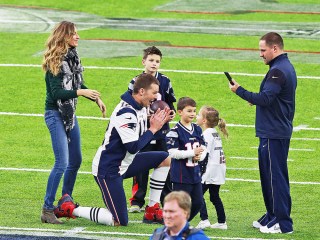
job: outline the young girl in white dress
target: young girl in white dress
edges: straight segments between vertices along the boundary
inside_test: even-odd
[[[215,109],[209,106],[203,106],[200,110],[197,119],[197,124],[202,127],[204,139],[207,145],[207,160],[200,162],[202,175],[202,180],[203,196],[209,189],[210,196],[210,200],[215,207],[217,215],[218,222],[211,225],[208,216],[205,200],[200,211],[200,216],[201,220],[196,228],[202,229],[210,227],[216,229],[221,229],[226,230],[227,228],[226,218],[223,204],[219,195],[220,186],[225,183],[226,163],[224,153],[222,147],[222,142],[219,134],[215,128],[217,125],[219,129],[226,138],[228,137],[225,120],[219,117],[219,112]]]

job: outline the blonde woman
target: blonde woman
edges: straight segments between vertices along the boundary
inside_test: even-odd
[[[75,113],[78,96],[82,96],[96,102],[105,118],[106,107],[100,98],[100,92],[88,89],[84,84],[82,75],[83,69],[76,48],[78,45],[79,36],[75,24],[67,21],[63,21],[56,25],[46,43],[46,49],[42,66],[45,73],[46,89],[45,112],[45,121],[51,136],[52,146],[55,157],[55,162],[48,179],[41,219],[43,223],[61,224],[63,222],[56,218],[54,212],[55,208],[53,204],[55,200],[56,192],[63,174],[64,176],[62,191],[62,197],[59,204],[66,200],[72,200],[72,194],[78,170],[82,162],[80,132],[77,119]]]

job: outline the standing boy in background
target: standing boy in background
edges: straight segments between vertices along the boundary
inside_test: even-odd
[[[196,102],[192,99],[188,97],[179,98],[177,105],[177,112],[181,118],[179,122],[174,126],[166,136],[167,138],[167,145],[170,156],[172,159],[170,169],[171,180],[174,191],[185,191],[191,196],[192,204],[189,220],[190,222],[197,213],[198,213],[202,205],[203,201],[200,166],[199,166],[198,161],[203,160],[206,154],[204,140],[202,136],[202,131],[200,127],[192,122],[196,116]]]
[[[173,114],[175,110],[173,104],[176,100],[172,86],[169,78],[159,72],[158,71],[162,58],[162,54],[160,50],[154,46],[147,48],[143,50],[143,56],[142,63],[144,66],[144,73],[150,74],[157,78],[160,84],[159,87],[159,92],[156,100],[162,100],[166,102],[169,106]],[[140,212],[145,203],[145,198],[147,190],[149,175],[149,170],[137,174],[133,179],[132,196],[130,200],[131,208],[130,206],[129,212]],[[169,123],[166,123],[161,130],[156,133],[152,141],[140,151],[142,152],[155,151],[167,151],[167,148],[165,140],[165,134],[170,130]],[[151,177],[150,182],[150,188],[163,188],[161,198],[161,202],[166,194],[171,193],[171,188],[170,175],[165,182],[156,182]],[[156,204],[155,206],[147,206],[145,210],[144,223],[153,223],[154,220],[151,213],[157,210],[161,216],[163,211],[160,210],[160,205]],[[131,80],[128,88],[129,92],[133,92],[133,86],[136,80],[136,77]],[[174,113],[171,117],[174,118]]]

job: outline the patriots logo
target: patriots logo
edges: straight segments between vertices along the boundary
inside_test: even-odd
[[[120,128],[129,128],[133,130],[134,132],[136,128],[136,125],[138,124],[134,123],[128,123],[121,125]]]
[[[167,143],[168,145],[172,145],[173,147],[175,140],[172,138],[167,138]]]

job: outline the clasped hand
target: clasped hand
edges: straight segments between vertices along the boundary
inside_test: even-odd
[[[199,147],[194,148],[194,152],[195,156],[191,159],[194,161],[199,161],[201,157],[201,155],[204,150],[201,146]]]
[[[158,109],[155,113],[151,115],[150,120],[150,126],[149,130],[153,132],[154,133],[160,130],[164,124],[171,120],[172,118],[172,110],[169,109],[171,108],[166,108],[162,110]]]

